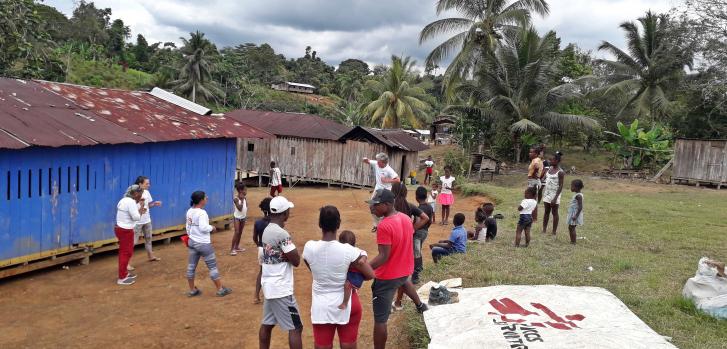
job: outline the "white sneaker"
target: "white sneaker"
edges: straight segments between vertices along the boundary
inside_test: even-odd
[[[128,277],[126,278],[117,280],[117,285],[122,285],[126,286],[131,285],[135,283],[135,279],[133,278]]]

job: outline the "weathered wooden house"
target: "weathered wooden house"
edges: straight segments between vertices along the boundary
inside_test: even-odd
[[[357,187],[372,186],[374,182],[371,169],[362,165],[361,161],[364,157],[373,158],[377,153],[384,152],[391,156],[390,163],[402,178],[408,176],[409,172],[417,168],[418,152],[428,147],[402,130],[383,130],[359,127],[352,128],[318,116],[307,114],[285,113],[251,110],[237,110],[226,114],[227,117],[263,130],[276,136],[274,139],[242,139],[238,141],[238,173],[242,176],[269,176],[269,163],[274,160],[280,169],[285,180],[289,183],[297,181],[314,182]]]
[[[455,116],[445,115],[440,115],[431,123],[430,128],[430,138],[433,144],[450,144],[452,141],[452,134],[456,121]]]
[[[716,185],[718,189],[727,185],[727,140],[677,139],[674,146],[674,151],[672,179],[677,182],[695,182],[697,185],[704,184]]]
[[[276,136],[271,139],[241,139],[238,143],[238,171],[248,174],[269,176],[270,161],[275,161],[282,173],[289,180],[300,180],[325,183],[337,183],[341,180],[342,158],[342,143],[338,140],[351,128],[314,115],[293,113],[286,113],[252,110],[236,110],[226,114],[226,116],[240,122],[254,126]]]
[[[230,196],[234,178],[236,138],[273,136],[251,126],[200,113],[171,102],[147,92],[97,88],[41,81],[28,81],[0,78],[0,239],[0,277],[86,257],[93,253],[117,248],[113,229],[117,202],[138,175],[151,177],[153,198],[163,201],[163,206],[151,210],[155,238],[168,238],[181,233],[168,232],[183,228],[190,195],[194,190],[204,190],[211,199],[206,208],[212,220],[225,220],[233,211]]]

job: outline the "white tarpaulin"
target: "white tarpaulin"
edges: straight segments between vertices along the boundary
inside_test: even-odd
[[[504,348],[510,349],[543,348],[596,348],[631,349],[676,348],[637,317],[616,297],[605,289],[593,287],[572,287],[544,285],[540,286],[497,286],[481,288],[470,288],[459,291],[459,303],[437,306],[424,313],[424,318],[431,341],[428,349]]]

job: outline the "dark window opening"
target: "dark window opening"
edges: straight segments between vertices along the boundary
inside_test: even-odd
[[[76,185],[75,187],[77,193],[80,189],[80,166],[77,165],[76,168]]]
[[[29,169],[28,172],[28,197],[31,198],[32,196],[32,170]]]
[[[86,191],[89,191],[90,189],[90,166],[88,165],[86,165]]]
[[[57,186],[58,186],[57,194],[61,194],[62,192],[62,169],[60,166],[58,169],[58,182]]]
[[[21,180],[22,182],[21,172],[22,171],[18,170],[17,175],[17,198],[20,199],[21,197]]]
[[[53,186],[52,181],[53,175],[52,168],[49,168],[48,171],[48,195],[52,195],[53,193]]]
[[[295,155],[295,151],[296,151],[295,147],[291,147],[291,155],[295,156],[293,155]]]
[[[6,200],[10,200],[11,192],[11,185],[10,181],[11,179],[11,175],[10,171],[7,171],[7,178],[6,196]]]
[[[71,168],[69,165],[67,168],[67,188],[67,193],[70,193],[71,185]]]
[[[42,169],[39,169],[38,172],[38,194],[41,198],[43,195],[43,190],[42,186],[43,180],[43,173]]]
[[[97,188],[97,173],[98,172],[94,171],[94,190],[98,189]]]
[[[248,143],[247,147],[247,151],[249,152],[253,152],[254,150],[254,144],[252,143]]]

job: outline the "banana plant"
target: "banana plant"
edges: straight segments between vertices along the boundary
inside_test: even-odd
[[[628,127],[621,122],[617,122],[617,127],[618,133],[606,131],[606,133],[617,138],[616,142],[607,143],[603,146],[608,150],[614,153],[615,157],[623,160],[624,167],[630,169],[641,169],[645,167],[655,166],[667,159],[670,154],[672,135],[670,131],[656,124],[655,124],[647,131],[639,127],[639,122],[637,118]]]

